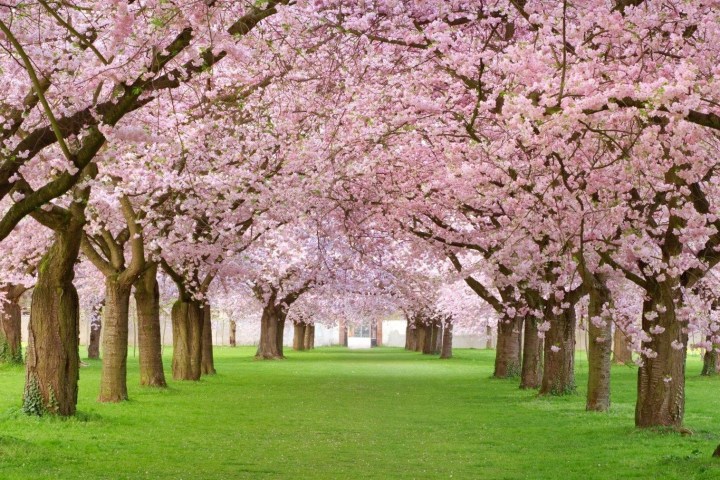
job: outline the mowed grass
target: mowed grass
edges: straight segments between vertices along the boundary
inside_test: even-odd
[[[686,425],[694,431],[694,436],[634,430],[633,425],[636,368],[613,367],[613,405],[610,414],[584,412],[585,354],[578,352],[578,395],[561,398],[538,398],[533,391],[520,391],[515,380],[491,380],[494,351],[457,350],[453,359],[448,361],[391,348],[357,351],[329,347],[309,352],[287,352],[288,360],[269,362],[253,361],[251,348],[216,348],[217,375],[195,383],[172,382],[167,392],[138,387],[137,359],[129,358],[130,401],[122,404],[96,403],[101,363],[93,361],[81,371],[79,415],[69,420],[24,417],[19,408],[23,384],[23,368],[0,367],[0,479],[341,479],[346,478],[453,479],[720,479],[720,461],[710,457],[720,440],[720,379],[699,378],[699,358],[690,358],[688,366]]]

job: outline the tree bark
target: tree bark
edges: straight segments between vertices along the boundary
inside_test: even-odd
[[[440,358],[443,359],[448,359],[452,358],[452,341],[453,337],[452,334],[453,326],[452,322],[448,320],[445,323],[443,331],[442,340],[442,344]]]
[[[102,373],[98,401],[103,402],[120,402],[128,399],[127,388],[127,366],[129,319],[129,302],[131,291],[131,285],[122,285],[113,277],[106,277],[106,286],[105,305],[103,309],[104,322]]]
[[[104,304],[104,299],[92,308],[90,322],[90,334],[88,346],[88,359],[100,359],[100,347],[102,328],[102,312]]]
[[[443,332],[442,321],[436,320],[433,324],[433,336],[434,340],[433,347],[433,354],[441,354],[442,350],[443,336]]]
[[[309,350],[314,349],[315,339],[315,324],[306,324],[303,340],[303,350]]]
[[[414,351],[419,352],[424,352],[426,340],[426,335],[427,331],[425,326],[420,320],[416,319],[414,323],[415,339],[414,347]]]
[[[436,334],[433,322],[428,322],[422,327],[424,334],[423,332],[422,353],[425,354],[433,354],[436,340],[433,334]]]
[[[601,284],[589,285],[588,328],[589,343],[588,348],[588,361],[589,365],[588,386],[586,402],[586,411],[608,411],[611,402],[610,393],[612,340],[611,323],[610,319],[603,317],[604,306],[609,302],[609,291]],[[602,319],[602,325],[596,325],[593,319],[598,317]]]
[[[237,326],[237,322],[234,320],[230,320],[229,325],[230,329],[229,336],[229,342],[231,347],[236,347],[237,345],[236,334]]]
[[[417,341],[416,336],[416,329],[414,328],[414,324],[411,319],[407,319],[406,332],[405,350],[416,351],[416,345]]]
[[[718,364],[720,357],[714,344],[711,349],[707,350],[703,356],[703,367],[701,373],[702,376],[714,376],[718,374]],[[713,335],[707,335],[706,340],[707,341],[712,343],[713,339]]]
[[[550,328],[546,333],[544,344],[544,363],[542,383],[539,393],[543,395],[562,395],[574,392],[576,387],[574,373],[575,338],[576,320],[575,310],[572,306],[558,315],[553,315],[550,321]],[[552,304],[545,311],[551,312]],[[555,352],[552,347],[560,349]]]
[[[78,257],[84,220],[72,216],[62,229],[55,231],[53,242],[38,266],[38,278],[33,292],[28,337],[28,348],[26,360],[26,382],[24,392],[23,409],[27,414],[41,415],[46,412],[66,416],[74,415],[77,401],[79,370],[79,305],[77,292],[73,284],[75,262]]]
[[[378,347],[382,346],[383,344],[383,334],[382,325],[383,323],[382,319],[377,319],[376,324],[377,325],[376,330],[376,343]]]
[[[537,320],[529,315],[524,322],[524,335],[522,361],[521,379],[520,388],[525,389],[535,389],[540,387],[542,381],[543,361],[542,363],[543,347],[543,340],[538,337]]]
[[[653,281],[649,286],[643,306],[642,329],[651,334],[651,340],[642,344],[643,349],[652,349],[654,359],[643,354],[643,362],[638,371],[638,390],[635,419],[636,427],[655,427],[660,426],[681,427],[683,422],[685,398],[685,368],[687,337],[676,317],[676,309],[681,303],[675,286],[669,281],[657,283]],[[657,333],[651,332],[652,327],[662,327],[664,331]]]
[[[346,322],[342,319],[339,324],[339,344],[344,347],[348,347],[348,328]]]
[[[22,311],[19,303],[21,295],[25,292],[25,287],[14,285],[9,285],[3,288],[5,299],[5,303],[0,306],[2,310],[0,313],[0,363],[22,364],[23,360],[21,340],[21,327]]]
[[[293,349],[299,351],[305,350],[305,339],[306,329],[309,327],[305,323],[297,321],[299,322],[294,322],[294,326]]]
[[[255,359],[284,359],[282,342],[285,318],[279,307],[274,304],[275,297],[271,297],[263,309],[261,320],[261,334]]]
[[[486,327],[486,344],[485,348],[487,349],[491,349],[493,348],[492,335],[492,327],[488,324]]]
[[[201,375],[213,375],[217,373],[214,364],[212,331],[212,323],[210,303],[204,302],[201,306],[202,322],[203,320],[202,329],[201,371]]]
[[[499,321],[497,329],[497,342],[494,375],[495,378],[511,378],[517,376],[521,373],[521,345],[522,339],[521,337],[523,318],[516,318],[505,321]]]
[[[632,351],[625,335],[616,325],[615,327],[613,337],[613,361],[615,364],[628,365],[632,363]]]
[[[200,303],[185,296],[181,296],[173,305],[171,315],[173,330],[173,348],[172,371],[174,380],[183,380],[196,381],[200,379],[201,375],[202,330],[204,319]]]
[[[157,280],[157,265],[152,263],[135,282],[135,296],[138,323],[139,362],[140,368],[140,384],[144,386],[150,386],[163,388],[167,386],[163,367],[160,320],[160,301],[159,288]]]

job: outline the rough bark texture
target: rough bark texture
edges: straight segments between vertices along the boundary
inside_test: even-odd
[[[539,393],[543,395],[562,395],[574,392],[576,387],[574,373],[575,337],[576,321],[575,310],[572,306],[556,316],[551,320],[551,327],[546,333],[544,344],[544,363],[542,384]],[[559,351],[553,351],[553,347],[559,347]],[[546,310],[550,311],[551,307]]]
[[[285,315],[281,308],[274,303],[276,297],[272,296],[263,309],[261,320],[261,334],[255,359],[284,359],[282,341],[284,330]]]
[[[294,326],[293,349],[299,351],[305,350],[305,333],[308,326],[302,322],[294,322]]]
[[[615,364],[628,365],[632,363],[632,351],[625,335],[620,328],[616,326],[614,330],[613,339],[613,361]]]
[[[703,356],[703,367],[701,373],[702,376],[714,376],[718,374],[718,363],[720,360],[720,356],[716,350],[714,345],[713,348],[705,352]],[[711,334],[706,337],[706,341],[711,342],[713,337]]]
[[[538,337],[537,319],[529,317],[525,319],[521,378],[520,388],[527,389],[534,389],[540,387],[542,381],[543,361],[542,363],[543,349],[543,340]]]
[[[406,327],[406,337],[405,348],[406,350],[415,351],[416,349],[416,345],[417,341],[416,336],[416,331],[412,320],[408,319]]]
[[[642,348],[649,348],[658,355],[654,359],[643,355],[643,364],[638,371],[638,389],[635,419],[636,427],[652,427],[661,426],[680,427],[683,421],[685,398],[685,366],[687,339],[687,333],[682,333],[682,327],[676,317],[675,310],[680,302],[677,292],[669,282],[652,283],[646,291],[647,297],[643,304],[642,328],[647,332],[656,325],[666,329],[661,333],[652,334],[650,342],[643,342]],[[673,348],[673,341],[680,349]],[[659,312],[656,306],[661,306],[660,310],[665,310]]]
[[[0,363],[6,363],[21,364],[23,360],[21,341],[21,326],[22,310],[19,303],[21,295],[25,291],[25,287],[11,285],[3,288],[3,292],[5,297],[5,303],[0,306],[2,310],[0,313]]]
[[[588,348],[588,361],[589,365],[588,386],[586,402],[586,411],[607,411],[610,406],[610,392],[612,340],[611,323],[609,319],[603,317],[603,310],[609,299],[609,292],[600,284],[589,287],[588,326],[589,343]],[[600,316],[605,322],[598,327],[592,319]]]
[[[427,330],[423,324],[419,320],[415,320],[414,325],[415,336],[414,347],[414,351],[419,352],[424,352],[425,347]]]
[[[237,328],[237,324],[235,320],[230,320],[229,325],[229,342],[231,347],[236,347],[237,345],[236,334]]]
[[[200,379],[201,373],[202,330],[204,319],[200,303],[187,297],[183,296],[174,303],[171,314],[173,330],[173,350],[172,371],[174,380],[185,380],[196,381]]]
[[[486,339],[486,343],[485,348],[488,349],[492,349],[493,347],[492,334],[492,327],[488,324],[486,327],[486,335],[485,333]]]
[[[79,370],[79,306],[77,292],[73,284],[74,266],[79,254],[83,221],[72,218],[64,228],[55,232],[53,243],[39,264],[37,281],[33,292],[28,337],[28,348],[26,360],[26,382],[24,391],[23,408],[26,413],[38,415],[48,412],[64,416],[74,415],[77,401]]]
[[[162,360],[161,327],[160,328],[159,288],[157,280],[157,265],[152,265],[144,271],[135,283],[135,297],[138,322],[138,332],[140,379],[140,384],[144,386],[162,387],[167,387]]]
[[[435,336],[434,338],[435,331],[434,327],[432,323],[429,322],[422,327],[423,332],[422,339],[423,337],[422,346],[422,350],[421,350],[423,354],[433,354],[435,345]]]
[[[315,339],[315,324],[307,324],[305,328],[303,339],[303,346],[304,350],[314,349]]]
[[[504,321],[498,322],[497,335],[497,344],[494,373],[494,378],[511,378],[520,375],[521,371],[521,344],[522,340],[521,336],[523,320],[522,318],[517,318]]]
[[[453,325],[451,321],[446,321],[444,326],[442,338],[442,344],[440,358],[443,359],[448,359],[452,358],[452,341],[453,337],[452,335]]]
[[[106,285],[105,305],[103,311],[104,332],[103,337],[103,355],[99,402],[119,402],[128,399],[127,388],[127,366],[129,319],[129,301],[132,287],[119,284],[113,277],[107,277]]]
[[[201,305],[203,323],[202,328],[202,339],[201,362],[201,375],[212,375],[216,374],[216,370],[214,366],[212,327],[211,308],[209,303],[206,302]]]
[[[88,347],[88,359],[100,359],[100,347],[102,328],[102,312],[104,304],[104,299],[92,308],[90,322],[90,333]]]

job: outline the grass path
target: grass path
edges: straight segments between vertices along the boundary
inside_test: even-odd
[[[217,375],[195,384],[173,382],[167,391],[139,388],[136,361],[130,359],[129,385],[131,401],[118,405],[96,404],[101,363],[91,361],[81,372],[79,416],[70,420],[27,418],[18,411],[23,384],[23,369],[0,367],[0,480],[87,479],[188,479],[446,479],[720,479],[720,463],[709,456],[720,440],[720,379],[699,378],[699,359],[690,359],[686,424],[696,432],[692,437],[636,431],[632,426],[636,369],[627,367],[613,367],[613,410],[608,414],[584,413],[585,354],[579,353],[578,375],[579,395],[561,398],[540,399],[532,392],[518,390],[515,381],[491,380],[493,351],[458,350],[450,362],[390,348],[365,351],[325,348],[311,352],[289,353],[287,361],[253,362],[252,348],[216,349]]]

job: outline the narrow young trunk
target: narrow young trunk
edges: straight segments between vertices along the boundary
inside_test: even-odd
[[[491,349],[493,348],[492,335],[492,328],[489,324],[486,327],[486,344],[485,349]]]
[[[231,347],[236,347],[237,345],[236,337],[237,323],[234,319],[229,322],[230,329],[229,334],[229,342]]]
[[[33,292],[28,337],[28,347],[26,359],[26,379],[22,409],[28,414],[41,415],[46,412],[66,416],[74,415],[77,401],[79,370],[79,305],[77,292],[73,284],[74,266],[79,254],[83,222],[72,217],[63,229],[55,232],[53,243],[39,264],[37,281]]]
[[[348,330],[346,322],[344,320],[339,322],[339,342],[340,346],[347,347],[348,345]]]
[[[0,313],[0,363],[6,363],[21,364],[23,361],[21,341],[21,308],[19,303],[21,295],[25,290],[25,288],[11,285],[4,288],[5,299],[5,303],[0,306],[2,310]]]
[[[315,337],[315,324],[307,324],[305,328],[303,340],[303,346],[304,350],[314,349]]]
[[[610,406],[610,379],[612,343],[611,321],[607,318],[603,318],[603,310],[609,299],[609,292],[601,285],[594,285],[589,288],[588,325],[588,334],[589,338],[588,353],[589,372],[588,379],[588,386],[586,402],[586,411],[607,411]],[[602,324],[597,325],[593,319],[602,318]]]
[[[497,333],[497,342],[494,375],[495,378],[511,378],[521,374],[521,346],[522,338],[521,334],[522,330],[523,319],[521,317],[504,321],[498,322]]]
[[[145,270],[135,283],[135,296],[138,323],[139,362],[140,368],[140,384],[144,386],[150,386],[163,388],[167,386],[163,368],[162,357],[161,330],[160,325],[159,288],[157,280],[157,265],[153,264]]]
[[[299,351],[305,350],[305,336],[308,325],[302,322],[294,322],[294,326],[293,349]]]
[[[119,402],[128,399],[127,388],[127,364],[129,321],[129,302],[131,290],[130,285],[123,285],[117,282],[115,277],[106,277],[106,286],[105,305],[103,311],[104,318],[103,355],[99,402]]]
[[[643,362],[638,371],[638,389],[635,419],[636,427],[652,427],[663,426],[680,427],[683,421],[685,398],[685,366],[687,337],[676,317],[675,313],[680,301],[678,291],[668,282],[651,285],[646,293],[647,297],[643,304],[642,329],[649,333],[654,326],[657,333],[651,333],[651,340],[643,343],[642,348],[652,350],[654,359],[643,354]],[[658,333],[658,326],[665,330]]]
[[[274,298],[267,303],[263,309],[261,320],[261,334],[255,359],[283,359],[282,344],[282,329],[284,326],[284,318],[282,319],[283,323],[282,328],[280,324],[280,318],[282,314],[279,309],[274,303]],[[277,341],[280,337],[280,342]]]
[[[379,347],[383,345],[383,339],[382,341],[383,334],[382,327],[383,321],[379,318],[376,323],[376,345]]]
[[[707,350],[703,356],[703,367],[701,373],[702,376],[713,376],[717,375],[718,371],[717,364],[718,366],[719,356],[715,348],[715,344],[710,350]],[[706,340],[707,341],[712,343],[713,335],[707,335]]]
[[[104,304],[104,300],[99,302],[92,308],[90,322],[90,333],[88,345],[88,359],[100,359],[100,347],[102,328],[102,311]]]
[[[543,341],[539,338],[537,326],[538,324],[537,319],[529,316],[525,319],[524,326],[524,334],[521,379],[520,388],[525,389],[535,389],[540,387],[542,381],[543,361],[542,363],[543,345]]]
[[[217,373],[214,364],[212,331],[211,311],[210,304],[206,302],[201,305],[202,322],[202,338],[201,361],[201,375],[213,375]]]
[[[200,303],[187,297],[180,297],[172,307],[171,316],[173,331],[173,348],[172,371],[174,380],[185,380],[196,381],[200,379],[201,373],[202,329],[204,318]]]
[[[632,351],[625,335],[616,325],[615,327],[613,337],[613,361],[615,364],[628,365],[632,363]]]
[[[550,328],[546,333],[544,344],[544,363],[542,383],[539,393],[543,395],[562,395],[575,392],[574,362],[575,348],[575,337],[576,321],[575,310],[572,306],[558,315],[553,315],[550,321]],[[551,312],[551,306],[546,311]]]
[[[451,321],[445,321],[442,337],[442,344],[440,358],[443,359],[448,359],[452,358],[452,335],[453,325]]]

